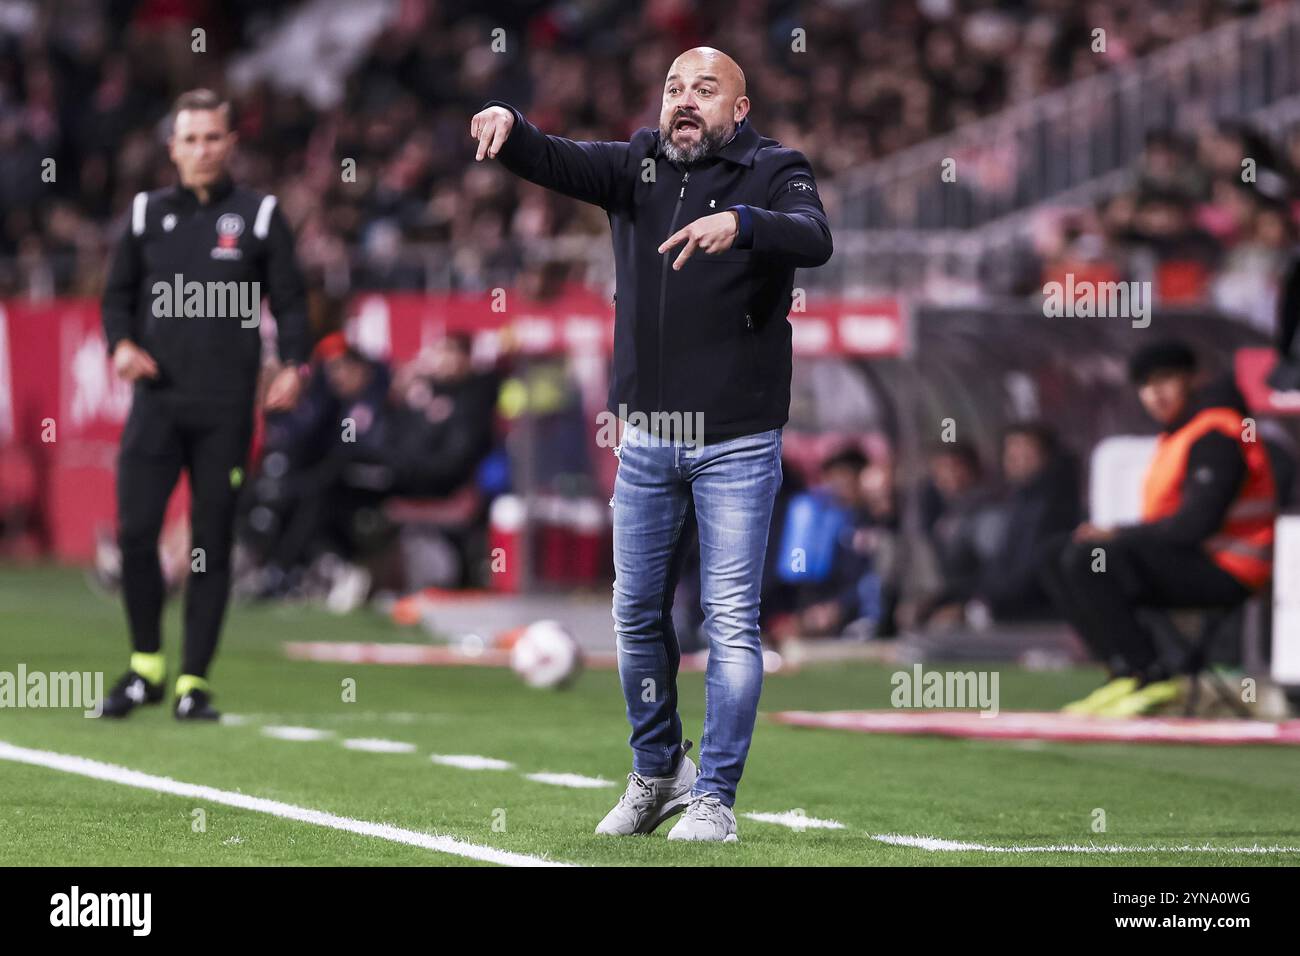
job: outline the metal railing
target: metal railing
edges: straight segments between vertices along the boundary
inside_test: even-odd
[[[1300,92],[1300,4],[1288,3],[1224,25],[1172,45],[1129,66],[1088,78],[892,155],[837,179],[844,222],[867,229],[968,229],[999,220],[1129,166],[1141,152],[1146,134],[1156,128],[1190,126],[1199,121],[1242,116]],[[940,178],[947,159],[956,177]]]
[[[920,291],[927,297],[967,302],[974,298],[973,286],[984,296],[1006,290],[1002,281],[1031,245],[1029,234],[1033,219],[1047,207],[1065,208],[1090,206],[1119,193],[1133,184],[1132,169],[1122,168],[1075,186],[1041,203],[972,229],[872,229],[849,232],[836,231],[836,270],[853,278],[853,285],[873,291]],[[1279,143],[1300,128],[1300,93],[1239,117],[1273,141]]]

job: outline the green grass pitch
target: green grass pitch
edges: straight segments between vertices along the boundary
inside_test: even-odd
[[[613,672],[587,672],[566,692],[531,691],[504,669],[342,665],[288,661],[280,647],[287,640],[411,640],[413,635],[365,612],[344,619],[297,607],[232,607],[213,677],[218,707],[245,720],[237,725],[180,725],[164,707],[149,708],[122,722],[87,720],[74,710],[0,709],[0,742],[91,759],[160,776],[550,860],[585,865],[1296,865],[1300,853],[1234,855],[1179,847],[1299,846],[1300,750],[1295,748],[1015,743],[868,735],[780,726],[761,717],[737,805],[741,842],[722,846],[669,844],[665,827],[646,839],[597,839],[591,830],[618,795],[630,762],[621,695]],[[0,865],[482,865],[481,861],[259,813],[0,759]],[[118,604],[89,592],[77,570],[0,568],[0,671],[104,671],[108,683],[126,666],[125,624]],[[767,679],[760,711],[888,707],[891,667],[840,664]],[[1001,709],[1051,709],[1097,685],[1098,671],[1035,672],[1001,670]],[[1083,853],[939,852],[881,844],[872,834],[916,835],[986,845],[1168,847],[1160,852]],[[679,685],[687,736],[698,741],[704,701],[703,675],[684,674]],[[795,829],[746,819],[744,813],[779,813],[797,808],[809,817],[841,822],[843,829]],[[471,770],[433,764],[430,754],[477,754],[510,761],[512,770]],[[574,789],[527,780],[533,772],[571,773],[615,781],[618,788]],[[342,747],[345,738],[381,738],[414,744],[412,753],[369,753]],[[327,739],[291,743],[262,733],[269,724],[328,730]],[[179,614],[174,604],[165,623],[169,662],[177,663]],[[1106,832],[1093,832],[1094,810],[1105,811]],[[343,700],[346,678],[356,680],[356,702]],[[194,810],[204,810],[206,827],[196,833]]]

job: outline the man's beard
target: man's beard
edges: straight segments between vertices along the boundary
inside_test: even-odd
[[[691,164],[707,157],[718,151],[731,137],[735,130],[719,127],[702,127],[698,139],[693,143],[685,147],[679,147],[671,139],[672,127],[660,127],[661,141],[664,154],[670,161],[680,164]],[[673,121],[674,125],[682,117],[675,117]]]

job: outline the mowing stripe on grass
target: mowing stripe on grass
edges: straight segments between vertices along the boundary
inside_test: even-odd
[[[1300,847],[1274,845],[1241,847],[1204,845],[1159,846],[1151,845],[1128,846],[1101,844],[1021,845],[1000,846],[919,836],[910,836],[895,834],[872,834],[871,839],[886,844],[916,848],[932,852],[977,852],[1017,854],[1036,853],[1119,854],[1126,853],[1210,853],[1233,854],[1273,854],[1300,853]]]
[[[379,753],[410,753],[416,751],[416,746],[411,743],[380,738],[350,738],[342,741],[342,745],[347,749],[366,752]]]
[[[433,763],[468,770],[508,770],[513,768],[513,764],[507,761],[496,758],[469,754],[451,755],[433,754],[430,758]]]
[[[596,777],[590,777],[572,773],[551,773],[542,772],[525,774],[525,778],[531,781],[552,785],[583,789],[607,788],[616,785],[611,781]]]
[[[844,824],[833,820],[826,820],[810,817],[798,810],[792,810],[779,813],[749,813],[741,814],[744,818],[758,822],[774,824],[788,827],[795,830],[812,829],[845,829]]]
[[[461,857],[510,866],[567,866],[572,865],[469,843],[455,838],[405,829],[392,825],[353,819],[322,811],[202,785],[186,783],[82,757],[26,748],[0,741],[0,759],[61,771],[81,776],[171,795],[196,799],[328,828],[377,838]]]
[[[289,741],[317,741],[325,739],[333,735],[332,731],[307,727],[291,726],[264,726],[261,731],[264,735],[277,739]]]

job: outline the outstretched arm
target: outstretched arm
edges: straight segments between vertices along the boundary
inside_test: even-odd
[[[495,157],[511,172],[529,181],[568,196],[606,208],[611,204],[621,184],[619,178],[625,176],[629,145],[624,142],[581,142],[542,133],[516,109],[495,99],[471,119],[470,136],[479,142],[475,161]]]

